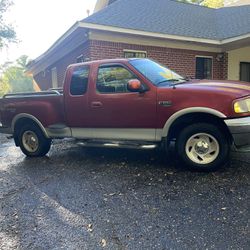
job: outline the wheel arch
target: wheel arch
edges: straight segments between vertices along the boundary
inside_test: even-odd
[[[14,136],[14,138],[15,138],[19,128],[23,125],[29,123],[31,123],[39,127],[43,133],[46,138],[50,138],[49,137],[46,131],[46,130],[40,121],[35,117],[29,114],[23,113],[21,113],[14,117],[13,121],[12,119],[11,129]]]
[[[202,122],[206,122],[216,124],[222,129],[226,131],[230,137],[230,139],[232,139],[228,128],[224,122],[223,119],[227,118],[224,114],[216,110],[207,108],[189,108],[180,111],[171,116],[166,123],[163,129],[162,136],[163,138],[167,138],[168,140],[169,141],[175,138],[178,132],[179,131],[185,127],[192,124],[193,123]]]

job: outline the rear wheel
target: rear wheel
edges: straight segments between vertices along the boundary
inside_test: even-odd
[[[40,128],[35,125],[29,124],[27,124],[21,128],[18,134],[18,140],[20,147],[22,151],[26,156],[33,157],[37,157],[46,155],[49,151],[51,146],[51,139],[46,138]]]
[[[230,150],[230,145],[225,133],[216,126],[216,125],[204,123],[200,123],[188,126],[181,131],[177,139],[176,145],[177,149],[178,156],[182,163],[191,168],[198,170],[206,171],[210,171],[218,169],[223,166],[227,161],[229,156]]]

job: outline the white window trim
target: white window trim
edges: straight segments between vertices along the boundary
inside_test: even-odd
[[[57,68],[55,67],[51,69],[51,74],[52,84],[52,88],[58,88],[58,83]]]
[[[212,72],[211,79],[210,79],[211,81],[214,77],[214,71],[213,73],[214,65],[214,61],[213,63],[214,57],[212,56],[206,56],[200,55],[196,55],[195,58],[205,58],[212,59],[212,70],[211,74]]]
[[[133,50],[127,49],[125,49],[124,48],[123,53],[127,52],[138,53],[144,53],[146,56],[147,58],[147,51]]]
[[[84,62],[84,56],[82,53],[81,55],[79,55],[76,59],[77,62],[79,60],[77,59],[83,58],[83,60],[80,62]]]
[[[147,54],[147,51],[135,50],[125,49],[122,51],[126,52],[130,52],[143,53]]]
[[[197,57],[200,58],[209,58],[213,59],[215,57],[211,56],[207,56],[199,55],[194,56],[197,58]]]

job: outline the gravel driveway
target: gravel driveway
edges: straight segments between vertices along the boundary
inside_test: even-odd
[[[250,154],[233,153],[230,165],[218,172],[212,173],[203,173],[187,171],[176,165],[174,157],[167,159],[158,151],[146,151],[103,149],[84,149],[67,140],[55,142],[48,156],[40,159],[28,159],[14,145],[13,141],[0,136],[0,249],[137,249],[249,249],[249,208]]]

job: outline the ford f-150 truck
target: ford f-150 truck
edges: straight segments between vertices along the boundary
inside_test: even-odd
[[[81,145],[90,146],[123,147],[147,149],[163,146],[166,150],[174,140],[178,157],[186,166],[201,170],[214,170],[225,164],[229,157],[230,149],[233,147],[239,150],[250,150],[250,87],[249,83],[226,81],[196,80],[187,80],[169,69],[149,59],[115,59],[113,60],[102,60],[70,65],[66,72],[64,86],[62,91],[54,90],[32,93],[9,94],[0,99],[0,119],[1,125],[0,132],[10,134],[14,138],[16,146],[20,146],[24,154],[30,157],[43,156],[48,153],[51,145],[51,140],[57,138],[76,138]]]

